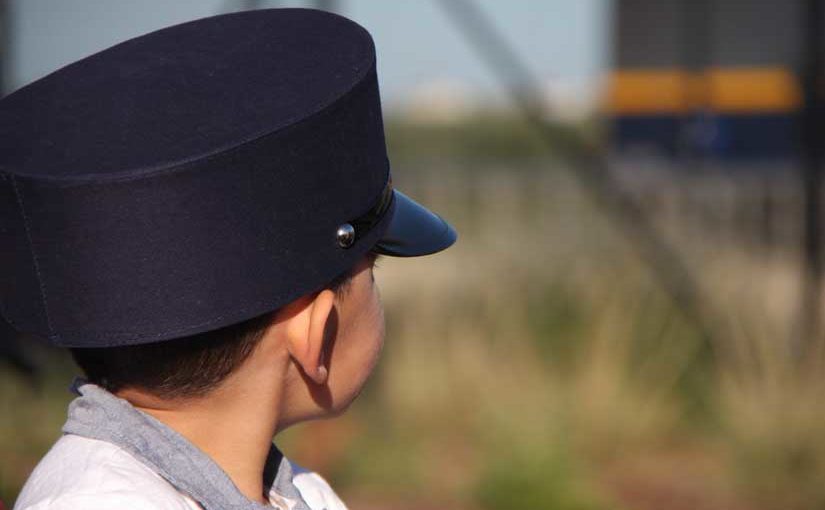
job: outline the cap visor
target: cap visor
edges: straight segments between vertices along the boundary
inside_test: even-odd
[[[427,255],[441,251],[454,244],[457,239],[457,232],[443,219],[397,190],[394,190],[394,208],[393,215],[383,236],[373,248],[374,252],[384,255],[402,257],[410,257]]]

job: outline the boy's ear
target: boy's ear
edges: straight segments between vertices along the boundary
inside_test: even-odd
[[[326,289],[314,295],[307,296],[289,305],[295,307],[287,320],[286,329],[288,350],[291,356],[310,379],[318,385],[326,384],[328,371],[323,358],[323,349],[327,324],[331,316],[335,300],[335,295],[333,291]]]

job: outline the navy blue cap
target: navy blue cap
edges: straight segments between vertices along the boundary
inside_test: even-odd
[[[0,298],[3,314],[18,330],[44,336],[57,345],[81,347],[128,345],[165,340],[211,330],[269,312],[321,287],[345,271],[370,250],[397,256],[423,255],[441,250],[455,242],[456,232],[440,218],[393,188],[385,146],[373,43],[368,31],[342,16],[309,9],[270,9],[215,16],[169,27],[117,45],[66,66],[0,100]]]

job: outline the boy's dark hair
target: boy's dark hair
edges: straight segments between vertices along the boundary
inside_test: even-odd
[[[272,317],[278,311],[273,311],[242,322],[207,332],[167,341],[117,347],[91,348],[70,348],[71,355],[89,381],[113,392],[129,387],[139,388],[165,399],[188,398],[206,395],[247,359],[260,342]],[[349,271],[334,280],[327,286],[339,296],[346,292],[353,274]]]

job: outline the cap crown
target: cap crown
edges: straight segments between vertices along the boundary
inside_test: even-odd
[[[169,27],[117,45],[65,67],[0,100],[0,276],[0,299],[5,317],[19,329],[46,336],[58,345],[79,346],[125,345],[168,339],[213,329],[265,313],[318,288],[351,266],[378,238],[387,221],[380,222],[351,248],[342,251],[335,236],[339,225],[368,211],[379,197],[390,175],[384,142],[373,43],[365,29],[341,16],[308,9],[272,9],[215,16]]]

